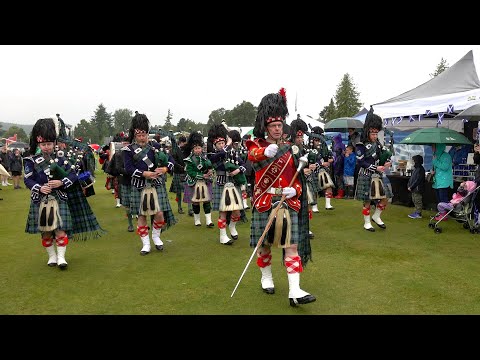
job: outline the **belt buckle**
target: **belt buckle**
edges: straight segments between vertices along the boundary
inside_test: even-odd
[[[275,195],[281,196],[282,194],[282,189],[281,187],[279,188],[275,188]]]

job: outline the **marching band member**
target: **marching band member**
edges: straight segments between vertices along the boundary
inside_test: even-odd
[[[275,225],[268,229],[268,234],[258,248],[257,255],[257,264],[261,271],[261,287],[265,293],[271,294],[275,292],[271,266],[272,255],[270,247],[275,246],[283,248],[284,264],[287,271],[289,286],[289,300],[291,306],[310,303],[317,299],[300,288],[300,274],[311,257],[310,239],[308,233],[309,229],[308,206],[305,192],[306,186],[303,171],[297,174],[298,164],[297,156],[293,153],[292,146],[282,140],[283,126],[288,114],[285,89],[281,88],[278,93],[267,94],[262,99],[258,107],[257,115],[253,133],[256,139],[247,141],[248,157],[252,162],[255,172],[255,184],[253,198],[250,246],[256,247],[270,220],[271,214],[276,206],[282,206],[278,210],[275,221]],[[285,201],[279,205],[282,195],[285,195]]]
[[[56,266],[63,270],[68,266],[65,256],[66,246],[69,241],[67,232],[71,231],[73,227],[66,189],[74,184],[78,180],[75,172],[65,168],[63,163],[55,162],[54,148],[57,137],[55,120],[51,118],[38,119],[31,132],[30,141],[30,156],[24,159],[24,183],[31,191],[31,199],[25,232],[33,234],[40,232],[43,246],[46,250],[49,257],[47,265],[51,267]],[[55,252],[54,240],[57,248]]]
[[[324,131],[318,126],[311,128],[311,134],[313,146],[317,151],[317,163],[319,166],[318,175],[319,187],[320,191],[324,190],[325,202],[325,210],[333,210],[334,208],[331,204],[331,199],[333,196],[333,191],[334,183],[332,179],[331,166],[334,160],[332,151],[329,149],[327,144],[323,135]],[[312,212],[318,212],[318,208],[316,206],[312,207]]]
[[[379,216],[386,207],[389,199],[393,197],[389,178],[385,175],[385,171],[391,166],[390,158],[385,158],[385,154],[392,154],[378,141],[378,132],[382,130],[383,120],[377,115],[373,113],[373,107],[370,108],[365,120],[362,135],[361,142],[357,143],[356,150],[356,159],[359,169],[355,194],[355,198],[363,202],[363,207],[362,212],[364,219],[364,229],[368,231],[374,232],[375,230],[370,221],[370,207],[372,200],[376,202],[376,208],[371,220],[381,228],[386,230],[386,226]],[[380,162],[384,162],[383,166]]]
[[[137,233],[140,237],[143,246],[140,252],[141,255],[146,255],[151,251],[151,246],[147,216],[153,216],[152,227],[152,240],[157,250],[164,251],[164,244],[160,237],[162,229],[165,230],[176,223],[168,198],[165,185],[164,174],[173,170],[173,165],[169,160],[167,155],[160,150],[160,144],[150,141],[148,136],[150,125],[147,116],[137,112],[132,120],[128,140],[130,144],[123,148],[125,172],[132,177],[132,187],[130,199],[130,210],[132,214],[138,215]]]
[[[244,192],[246,189],[246,179],[244,173],[246,169],[240,155],[233,146],[233,142],[232,138],[228,136],[228,129],[222,124],[214,124],[210,129],[208,133],[208,141],[214,150],[208,154],[215,171],[216,176],[213,191],[213,211],[219,211],[219,216],[217,224],[220,232],[220,243],[226,245],[232,245],[233,241],[238,239],[238,233],[236,229],[236,224],[240,219],[240,210],[243,210],[243,202],[241,186],[243,182]],[[229,229],[232,239],[229,238],[226,232],[227,220],[227,212],[231,212]],[[237,140],[240,140],[239,133]]]
[[[211,161],[207,157],[203,150],[204,146],[203,135],[197,132],[192,132],[189,136],[185,150],[191,154],[184,159],[186,174],[186,182],[184,190],[184,203],[192,203],[192,208],[194,215],[194,222],[195,226],[201,226],[200,213],[200,204],[203,203],[203,209],[205,214],[206,224],[209,228],[214,227],[211,217],[212,184],[213,170]]]

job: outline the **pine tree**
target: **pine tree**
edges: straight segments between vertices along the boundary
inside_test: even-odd
[[[343,77],[340,83],[337,88],[335,96],[335,103],[336,109],[335,118],[346,117],[351,117],[357,113],[361,108],[362,105],[359,101],[359,92],[357,91],[352,79],[347,72]]]

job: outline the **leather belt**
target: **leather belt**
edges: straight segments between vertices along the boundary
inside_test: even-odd
[[[282,195],[283,189],[282,187],[274,188],[276,187],[270,187],[267,192],[267,193],[280,196]]]

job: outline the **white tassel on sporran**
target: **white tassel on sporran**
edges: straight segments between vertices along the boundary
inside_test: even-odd
[[[208,188],[205,182],[201,180],[197,180],[194,186],[194,190],[193,195],[191,201],[194,202],[207,202],[211,201],[210,194],[208,190]]]
[[[289,212],[288,207],[284,202],[279,209],[269,229],[267,238],[269,243],[279,248],[288,248],[291,244],[291,220]],[[268,221],[272,220],[275,210],[275,206],[273,206],[272,211],[269,217]]]
[[[219,207],[219,211],[230,211],[239,210],[243,209],[243,200],[241,195],[238,190],[232,182],[226,182],[224,187],[220,201]]]
[[[335,187],[331,177],[327,170],[323,168],[319,170],[318,178],[320,190],[324,190],[328,188],[333,188]]]
[[[370,189],[370,199],[374,200],[378,200],[386,198],[386,196],[383,182],[381,176],[378,174],[373,174],[371,178]]]
[[[55,197],[48,195],[46,199],[41,201],[39,209],[38,229],[42,232],[49,232],[61,227],[62,225],[62,221],[59,210],[59,206],[57,201]]]
[[[140,209],[139,214],[144,216],[153,215],[160,211],[160,205],[159,205],[157,192],[155,187],[147,186],[142,190],[140,198]]]

